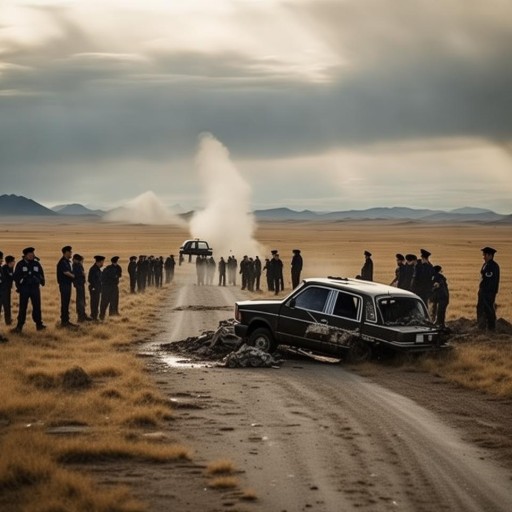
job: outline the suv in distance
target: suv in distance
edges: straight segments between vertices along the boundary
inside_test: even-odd
[[[192,240],[186,240],[180,248],[179,257],[180,266],[184,258],[184,255],[188,255],[189,257],[188,261],[191,262],[192,255],[199,256],[211,256],[213,253],[213,249],[209,247],[208,242],[197,239]]]
[[[430,320],[426,306],[418,296],[408,291],[377,283],[355,279],[327,277],[323,278],[306,279],[290,295],[281,300],[263,300],[236,302],[235,307],[235,331],[237,335],[247,340],[249,344],[269,352],[274,351],[279,343],[327,355],[358,361],[368,359],[377,347],[388,348],[397,351],[427,351],[436,349],[443,345],[442,332]]]

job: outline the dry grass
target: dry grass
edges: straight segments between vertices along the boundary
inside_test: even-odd
[[[208,486],[213,489],[217,489],[221,490],[230,489],[236,488],[239,484],[239,480],[237,478],[230,476],[222,476],[211,479],[208,483]]]
[[[234,464],[231,460],[225,459],[220,459],[222,460],[213,461],[209,463],[206,470],[209,475],[227,475],[232,474],[235,470]]]
[[[240,499],[246,501],[257,501],[258,497],[256,492],[254,489],[248,488],[243,490]]]

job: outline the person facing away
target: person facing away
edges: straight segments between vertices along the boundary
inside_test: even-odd
[[[248,267],[249,263],[248,255],[244,255],[243,258],[240,263],[240,268],[239,273],[241,276],[241,289],[244,290],[247,288],[248,284],[248,277],[249,271]]]
[[[497,250],[490,247],[484,247],[482,250],[484,263],[483,264],[480,273],[481,276],[479,285],[477,307],[477,314],[478,328],[484,330],[487,326],[487,330],[494,331],[496,327],[496,296],[499,290],[500,274],[500,268],[498,264],[493,258]]]
[[[365,260],[363,266],[361,270],[361,279],[364,280],[369,281],[373,281],[373,262],[371,258],[372,254],[369,251],[365,250],[364,253]]]
[[[138,259],[136,264],[137,288],[138,293],[144,293],[146,286],[146,282],[147,280],[145,274],[145,255],[139,255]]]
[[[12,287],[14,280],[15,257],[11,255],[5,256],[5,263],[1,266],[0,271],[2,282],[2,292],[0,298],[0,314],[3,308],[5,324],[10,326],[12,323],[12,311],[11,307],[12,297],[11,298],[12,291]]]
[[[93,321],[98,321],[99,310],[102,288],[102,269],[105,260],[105,256],[99,255],[94,256],[95,263],[89,268],[88,275],[90,302],[90,315]]]
[[[219,281],[218,285],[221,286],[226,286],[226,263],[223,257],[221,257],[218,264]]]
[[[267,258],[265,260],[265,264],[262,270],[266,272],[266,276],[267,286],[268,291],[274,291],[274,279],[272,273],[272,269],[270,264],[270,260],[271,259]]]
[[[446,311],[449,303],[449,291],[446,277],[442,273],[442,266],[437,265],[433,267],[432,286],[431,300],[432,306],[432,318],[435,324],[441,328],[445,328]]]
[[[136,293],[137,281],[137,258],[136,256],[132,256],[129,258],[129,262],[127,270],[128,271],[130,287],[130,293],[132,294]]]
[[[395,270],[395,274],[394,278],[390,284],[392,286],[404,289],[403,282],[403,268],[405,264],[405,256],[399,253],[395,255],[397,266]]]
[[[72,260],[72,271],[74,275],[73,286],[75,287],[76,299],[76,310],[78,323],[79,322],[89,321],[93,319],[86,314],[86,301],[85,290],[86,276],[83,264],[84,258],[79,254],[74,254]]]
[[[428,306],[431,294],[432,288],[433,265],[429,260],[431,253],[425,249],[420,249],[421,256],[421,260],[416,263],[412,284],[412,291],[419,296],[424,302]]]
[[[416,255],[412,254],[405,254],[405,260],[406,262],[402,270],[403,284],[403,289],[410,291],[412,291],[412,286],[415,269],[416,263],[417,263],[417,259]]]
[[[254,276],[255,282],[254,286],[256,291],[261,291],[260,287],[260,283],[262,271],[262,264],[260,258],[259,260],[259,256],[255,256],[254,265]]]
[[[61,248],[62,255],[61,259],[58,261],[56,269],[57,280],[59,287],[61,306],[61,311],[60,316],[61,322],[60,327],[75,327],[75,324],[70,323],[69,307],[71,299],[73,282],[75,278],[72,269],[72,262],[71,258],[72,254],[72,247],[68,245]]]
[[[279,291],[284,289],[283,276],[283,263],[280,258],[277,250],[271,250],[272,258],[269,264],[273,278],[274,288],[274,292],[276,296],[279,292]]]
[[[109,316],[118,316],[119,314],[118,308],[119,296],[119,286],[120,274],[118,269],[119,265],[118,266],[119,256],[115,256],[111,258],[111,264],[104,269],[102,273],[102,289],[101,298],[99,319],[104,320],[107,308],[109,309]]]
[[[165,270],[165,280],[166,284],[170,284],[173,281],[175,268],[176,264],[175,260],[174,255],[171,255],[166,258],[164,266]]]
[[[295,289],[299,285],[300,281],[300,277],[303,266],[303,259],[301,255],[301,251],[299,249],[295,249],[292,251],[293,255],[291,263],[291,270],[292,288]]]
[[[16,327],[11,331],[17,333],[21,333],[26,320],[27,307],[30,300],[32,307],[32,318],[36,325],[37,330],[42,330],[47,328],[42,319],[40,286],[45,286],[45,280],[44,271],[40,262],[35,256],[35,248],[28,247],[23,250],[23,257],[16,265],[13,277],[16,286],[16,290],[19,294],[19,309]]]

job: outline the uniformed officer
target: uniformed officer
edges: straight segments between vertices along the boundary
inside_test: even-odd
[[[432,253],[425,249],[420,249],[421,256],[421,260],[417,262],[412,283],[412,291],[420,297],[428,307],[429,300],[432,292],[432,279],[434,272],[432,263],[428,260]]]
[[[154,283],[156,288],[162,287],[163,277],[163,271],[164,263],[163,258],[161,255],[160,257],[156,257],[154,261]]]
[[[361,279],[368,281],[373,281],[373,262],[371,258],[372,254],[369,251],[365,250],[364,253],[365,261],[361,270]]]
[[[477,308],[477,313],[478,327],[481,329],[495,330],[496,324],[496,309],[495,302],[496,296],[499,290],[500,268],[496,261],[494,260],[494,256],[497,251],[493,248],[485,246],[482,250],[484,262],[481,271],[481,278],[479,286]]]
[[[262,270],[262,266],[261,261],[257,255],[255,257],[254,264],[254,268],[255,290],[257,291],[261,291],[260,287],[260,283]]]
[[[147,281],[145,273],[146,271],[145,269],[146,265],[145,261],[146,255],[139,255],[137,262],[136,268],[137,282],[137,289],[138,293],[144,293],[146,286],[146,281]]]
[[[14,273],[15,259],[12,255],[5,256],[5,261],[0,270],[2,276],[3,286],[3,292],[0,301],[0,312],[3,307],[5,321],[6,325],[12,325],[11,300],[11,296]]]
[[[274,278],[273,280],[272,270],[269,257],[265,259],[265,264],[262,271],[266,271],[266,275],[267,287],[268,291],[274,291]]]
[[[61,250],[62,256],[57,265],[56,271],[57,281],[59,285],[59,289],[61,302],[61,313],[60,315],[62,327],[75,327],[75,325],[70,322],[69,307],[71,298],[73,281],[75,276],[72,271],[72,264],[71,260],[72,250],[72,246],[64,246]]]
[[[84,258],[79,254],[74,254],[72,260],[72,271],[74,275],[73,286],[75,287],[76,299],[76,310],[78,322],[83,322],[92,320],[93,319],[86,314],[86,297],[85,290],[86,276],[83,264]]]
[[[298,249],[293,249],[293,255],[291,263],[291,270],[292,288],[295,289],[299,285],[300,281],[300,276],[303,266],[303,259],[301,255],[301,251]]]
[[[442,273],[442,267],[438,265],[433,267],[434,272],[432,278],[432,289],[431,300],[433,308],[432,317],[436,325],[442,328],[445,328],[446,309],[449,303],[449,291],[446,278]]]
[[[417,259],[416,255],[412,254],[405,254],[405,264],[402,270],[403,284],[403,289],[411,291],[414,277],[415,267],[417,263]]]
[[[118,288],[120,276],[119,270],[120,266],[118,264],[119,256],[115,256],[111,258],[111,264],[104,269],[102,273],[102,285],[100,309],[99,319],[103,321],[106,313],[107,307],[109,308],[109,316],[118,316],[118,312],[119,288]]]
[[[134,294],[135,292],[136,294],[137,276],[137,258],[136,256],[132,256],[129,258],[128,271],[130,283],[130,293]]]
[[[226,286],[226,263],[223,257],[221,257],[218,265],[219,279],[219,286]]]
[[[90,268],[88,272],[88,278],[90,298],[90,302],[91,316],[92,320],[98,320],[99,308],[102,289],[102,268],[105,260],[105,256],[99,255],[94,256],[95,263]]]
[[[404,289],[405,288],[404,283],[404,272],[403,272],[405,264],[405,256],[398,252],[395,256],[397,266],[395,270],[395,276],[393,280],[389,285]]]
[[[39,260],[35,259],[35,249],[32,247],[28,247],[23,250],[23,257],[16,265],[13,277],[19,297],[19,311],[17,321],[17,326],[11,331],[17,333],[21,333],[26,320],[26,315],[29,300],[32,305],[32,317],[36,325],[38,331],[45,329],[46,327],[42,320],[40,287],[45,285],[45,281],[44,272]]]
[[[283,263],[280,258],[277,250],[271,250],[272,258],[269,263],[269,267],[271,270],[271,274],[273,278],[273,286],[275,295],[284,289],[283,276]]]
[[[247,288],[248,284],[249,270],[248,268],[249,264],[249,260],[247,255],[244,255],[243,258],[240,263],[240,268],[239,273],[241,276],[241,289],[244,290]]]
[[[170,284],[173,281],[176,262],[175,261],[174,255],[170,255],[170,256],[166,258],[164,266],[165,270],[165,280],[166,284]]]

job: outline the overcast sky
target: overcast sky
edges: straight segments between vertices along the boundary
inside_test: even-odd
[[[415,207],[450,208],[472,205],[512,214],[512,109],[512,3],[508,0],[286,0],[0,0],[0,192],[26,195],[47,204],[77,202],[105,208],[152,189],[167,203],[193,207],[202,206],[194,159],[199,133],[210,131],[227,146],[236,165],[252,187],[254,208],[287,206],[298,209],[333,210],[397,205]]]

